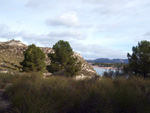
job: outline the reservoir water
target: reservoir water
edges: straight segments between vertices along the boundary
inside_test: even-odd
[[[95,70],[101,77],[104,73],[105,72],[111,71],[108,69],[98,68],[94,67]]]

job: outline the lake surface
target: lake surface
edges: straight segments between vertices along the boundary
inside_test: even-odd
[[[111,71],[108,69],[98,68],[94,67],[95,70],[101,77],[104,73],[105,72]]]

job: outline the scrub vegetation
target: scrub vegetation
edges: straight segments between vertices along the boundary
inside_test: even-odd
[[[116,79],[103,78],[95,80],[94,79],[80,80],[76,81],[76,80],[72,78],[60,77],[53,76],[45,79],[41,75],[37,73],[32,74],[28,75],[13,76],[9,75],[0,75],[0,78],[3,83],[11,82],[13,85],[7,89],[7,94],[11,103],[11,108],[9,112],[16,113],[128,113],[148,113],[150,110],[150,80],[138,77],[133,77],[129,79],[123,78],[114,78]]]

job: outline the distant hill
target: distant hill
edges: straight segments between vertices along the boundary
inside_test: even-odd
[[[99,59],[91,60],[85,60],[89,63],[128,63],[128,59],[115,59],[101,58],[97,58]]]

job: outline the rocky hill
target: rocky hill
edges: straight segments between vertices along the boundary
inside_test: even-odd
[[[20,72],[21,70],[21,68],[19,62],[21,62],[24,58],[23,53],[28,47],[28,46],[19,41],[13,40],[6,42],[0,42],[0,71],[3,72],[1,71],[12,72]],[[87,76],[91,76],[89,77],[95,76],[97,75],[96,71],[85,61],[81,55],[75,52],[74,53],[74,57],[77,57],[80,62],[81,60],[82,66],[81,71],[78,76],[82,77]],[[50,60],[47,56],[48,54],[53,52],[53,49],[48,47],[40,47],[46,55],[46,64],[48,65],[50,64]]]

